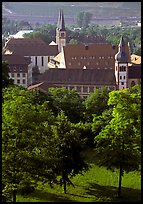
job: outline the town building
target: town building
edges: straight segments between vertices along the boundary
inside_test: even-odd
[[[31,66],[28,71],[28,84],[32,84],[32,68],[36,66],[38,66],[40,73],[44,73],[48,68],[48,63],[50,60],[51,59],[58,54],[58,49],[57,45],[47,45],[42,39],[38,38],[10,38],[6,43],[3,49],[3,54],[18,55],[24,56],[26,57],[30,57],[32,62]]]
[[[13,79],[14,83],[15,84],[22,85],[20,86],[28,87],[28,72],[29,68],[31,65],[31,61],[29,57],[24,57],[20,55],[16,55],[12,54],[14,55],[2,55],[2,60],[6,62],[8,64],[9,68],[9,73],[8,73],[10,78]]]

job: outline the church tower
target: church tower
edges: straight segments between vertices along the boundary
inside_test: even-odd
[[[66,34],[65,25],[63,12],[61,9],[59,12],[58,22],[56,32],[56,44],[58,45],[58,49],[60,53],[62,51],[62,47],[66,45]]]
[[[120,42],[118,48],[118,52],[115,56],[115,74],[117,89],[118,90],[124,89],[128,87],[128,60],[129,62],[128,56],[125,51],[125,43],[123,37],[121,37]]]

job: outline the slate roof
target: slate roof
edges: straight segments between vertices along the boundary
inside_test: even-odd
[[[57,27],[60,31],[65,31],[65,25],[63,11],[61,10],[60,9],[59,14]]]
[[[50,84],[75,84],[85,85],[83,84],[90,85],[115,85],[115,79],[114,70],[106,69],[87,69],[81,70],[74,68],[76,69],[62,69],[60,68],[56,69],[52,69],[52,68],[48,70],[47,69],[45,73],[40,76],[39,80],[40,82],[45,81],[49,83]]]
[[[28,66],[31,62],[31,61],[29,57],[26,57],[18,55],[2,55],[2,60],[7,62],[9,66],[9,72],[12,73],[28,72]]]
[[[31,59],[29,57],[25,57],[20,55],[16,55],[12,54],[13,55],[8,54],[10,55],[2,55],[2,59],[3,61],[7,61],[9,63],[7,64],[14,65],[27,65],[31,63]]]
[[[128,72],[128,79],[141,79],[141,65],[133,65],[129,67]]]
[[[9,40],[4,48],[4,54],[6,50],[8,50],[12,51],[13,54],[16,54],[26,56],[54,56],[58,54],[58,46],[56,45],[47,45],[42,39],[38,38],[21,38],[17,39],[11,38],[13,39],[9,39]]]

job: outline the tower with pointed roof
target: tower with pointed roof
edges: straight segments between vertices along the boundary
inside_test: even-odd
[[[120,40],[120,42],[118,48],[118,52],[115,56],[115,74],[117,90],[119,90],[124,89],[128,87],[128,61],[129,61],[127,53],[125,51],[125,43],[123,37],[123,35]]]
[[[60,53],[62,51],[62,47],[66,45],[66,34],[65,25],[63,12],[61,9],[59,12],[58,22],[56,32],[56,44],[58,45],[58,49]]]

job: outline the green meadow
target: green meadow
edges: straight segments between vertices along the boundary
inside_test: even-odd
[[[73,181],[74,186],[67,186],[67,194],[64,195],[63,188],[55,184],[52,189],[47,183],[43,185],[40,183],[34,192],[26,196],[17,195],[17,202],[136,202],[141,200],[141,171],[136,171],[125,173],[122,179],[122,196],[120,199],[117,197],[118,183],[118,170],[114,171],[108,170],[104,167],[100,167],[96,165],[95,154],[93,150],[87,150],[86,153],[86,158],[90,166],[89,170],[82,175],[78,175],[72,178],[72,183]]]

